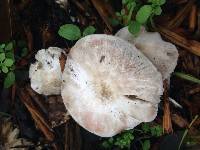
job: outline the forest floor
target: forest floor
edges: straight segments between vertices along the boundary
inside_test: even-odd
[[[59,27],[64,24],[76,24],[81,30],[90,25],[95,26],[97,33],[115,34],[119,29],[123,27],[122,25],[113,26],[109,18],[116,18],[115,12],[120,11],[122,7],[121,0],[109,0],[105,1],[95,0],[69,0],[66,6],[62,8],[52,0],[18,0],[11,4],[5,5],[5,9],[10,10],[8,19],[6,25],[2,23],[0,31],[5,29],[4,33],[0,35],[0,43],[7,42],[10,38],[15,41],[16,45],[14,49],[16,82],[9,88],[3,88],[3,76],[0,72],[0,147],[5,144],[7,136],[3,133],[2,129],[11,125],[7,122],[12,122],[12,126],[19,129],[19,137],[26,139],[27,143],[23,145],[19,145],[17,149],[46,149],[69,150],[90,150],[107,149],[102,143],[109,139],[97,137],[90,133],[78,125],[67,115],[61,96],[47,96],[39,95],[30,88],[30,81],[28,74],[30,64],[34,62],[34,57],[38,50],[52,46],[63,48],[67,53],[76,41],[69,41],[64,39],[58,35]],[[200,150],[200,113],[200,81],[189,77],[192,76],[200,79],[200,3],[196,0],[168,0],[163,7],[163,13],[159,16],[155,17],[155,28],[153,29],[161,34],[164,40],[169,41],[177,46],[179,54],[178,63],[175,72],[184,73],[178,76],[173,73],[169,83],[165,81],[165,93],[159,106],[159,110],[158,115],[154,121],[148,125],[147,130],[156,130],[156,133],[151,133],[145,132],[144,125],[140,125],[133,130],[134,139],[130,143],[130,149],[151,149],[155,150],[160,149],[165,150],[169,149],[174,150],[181,146],[180,149],[193,149]],[[119,145],[112,142],[106,144],[111,144],[109,149],[120,149]],[[154,126],[162,128],[162,132],[157,136],[153,136],[158,132]],[[175,105],[170,99],[175,100],[179,105]],[[142,134],[138,132],[138,130],[142,130]]]

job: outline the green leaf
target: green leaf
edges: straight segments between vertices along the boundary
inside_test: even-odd
[[[142,149],[145,150],[149,150],[150,148],[150,141],[149,140],[145,140],[142,145]]]
[[[13,52],[7,52],[6,54],[6,58],[10,58],[10,59],[14,60],[14,56]]]
[[[124,5],[128,3],[130,1],[128,0],[122,0],[122,4]]]
[[[91,26],[89,26],[85,28],[83,32],[83,36],[86,36],[92,34],[96,31],[95,27]]]
[[[141,128],[143,128],[141,129],[145,132],[143,133],[148,133],[150,130],[150,125],[147,123],[143,123]]]
[[[5,48],[5,44],[1,44],[0,47],[0,48],[4,49]]]
[[[162,5],[166,3],[166,0],[160,0],[159,5]]]
[[[6,77],[4,81],[4,88],[9,88],[15,81],[15,74],[13,72],[9,72]]]
[[[160,6],[166,3],[166,0],[149,0],[147,1],[155,5]]]
[[[14,43],[10,42],[6,45],[5,49],[6,51],[10,51],[13,50],[13,44]]]
[[[106,149],[111,149],[112,148],[114,143],[113,144],[114,140],[112,137],[110,138],[109,139],[104,141],[102,144],[102,146]]]
[[[64,24],[66,25],[62,25],[59,30],[58,33],[60,36],[68,40],[75,41],[73,40],[78,40],[81,36],[81,32],[78,26],[71,24]]]
[[[139,22],[135,21],[131,21],[128,27],[129,32],[133,34],[133,35],[137,35],[140,31],[141,25]]]
[[[130,145],[133,139],[134,139],[133,132],[132,130],[128,130],[130,131],[126,131],[122,133],[117,137],[115,143],[114,141],[114,145],[115,145],[122,149],[125,148],[129,149],[130,147]]]
[[[180,72],[176,72],[173,74],[183,79],[196,83],[200,84],[200,79],[199,79],[188,74],[182,73]]]
[[[154,136],[158,137],[162,135],[162,131],[163,131],[162,127],[160,125],[156,125],[156,126],[150,128],[151,132],[151,135]]]
[[[5,53],[0,53],[0,61],[3,61],[6,57],[5,58]]]
[[[127,9],[130,11],[133,6],[133,9],[136,5],[136,2],[131,2],[133,3],[128,3],[127,5]]]
[[[8,73],[8,68],[6,66],[2,66],[2,72],[7,73]]]
[[[148,2],[154,4],[154,5],[158,5],[160,2],[160,0],[148,0]]]
[[[4,52],[3,48],[0,47],[0,52]]]
[[[159,6],[155,8],[153,12],[154,12],[155,15],[160,15],[162,12],[162,10],[160,6]]]
[[[7,59],[6,58],[4,62],[5,66],[9,67],[13,65],[14,61],[12,59],[8,58]]]
[[[145,5],[143,6],[139,9],[139,10],[136,15],[136,21],[137,21],[142,24],[146,23],[152,12],[152,8],[151,5]]]

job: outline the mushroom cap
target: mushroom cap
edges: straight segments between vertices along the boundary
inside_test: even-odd
[[[36,62],[33,64],[31,64],[29,72],[29,77],[31,81],[31,85],[32,89],[36,91],[37,93],[47,95],[59,95],[61,92],[61,80],[62,80],[61,76],[62,76],[59,58],[64,51],[62,49],[55,47],[48,47],[50,48],[46,49],[39,50],[35,56]]]
[[[62,85],[61,94],[65,105],[70,114],[76,122],[89,131],[97,135],[104,137],[110,137],[124,130],[133,128],[142,122],[148,122],[153,120],[157,114],[157,106],[160,100],[160,96],[163,92],[161,75],[154,66],[141,52],[137,50],[135,46],[117,37],[108,35],[98,34],[93,34],[85,37],[79,40],[71,50],[68,56],[64,71],[62,77]]]
[[[115,35],[135,45],[144,55],[150,59],[150,60],[157,68],[161,73],[163,78],[163,80],[168,78],[170,75],[174,70],[177,64],[178,56],[178,51],[176,47],[172,44],[168,42],[163,41],[159,33],[155,32],[148,32],[143,28],[142,30],[137,37],[135,37],[128,31],[128,27],[123,27],[125,28],[120,29]]]

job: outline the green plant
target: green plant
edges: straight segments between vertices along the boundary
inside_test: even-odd
[[[122,149],[125,148],[130,149],[130,145],[132,141],[134,138],[133,134],[133,130],[128,130],[130,131],[126,131],[119,136],[121,137],[117,137],[115,142],[114,145],[115,145]]]
[[[151,145],[150,140],[149,138],[154,137],[158,137],[162,136],[162,134],[163,130],[161,126],[157,124],[148,123],[144,123],[141,125],[141,129],[137,129],[137,128],[123,132],[122,133],[115,136],[107,139],[103,141],[102,146],[107,149],[112,149],[113,147],[117,147],[120,149],[130,149],[131,142],[135,139],[137,139],[137,136],[140,137],[141,141],[140,142],[141,145],[143,150],[149,150]]]
[[[64,24],[66,25],[62,25],[59,30],[58,33],[60,36],[68,40],[72,41],[80,39],[83,35],[83,37],[94,33],[96,30],[93,26],[89,26],[84,29],[82,34],[81,35],[81,31],[79,27],[73,24]]]
[[[142,150],[149,150],[150,148],[150,140],[145,140],[142,144]]]
[[[176,72],[172,74],[183,79],[196,83],[200,84],[200,79],[193,77],[192,75],[179,72]]]
[[[0,73],[3,73],[5,76],[4,82],[4,86],[5,88],[9,88],[15,81],[15,75],[13,71],[14,71],[14,55],[13,48],[14,50],[13,46],[13,42],[10,42],[6,44],[0,44]]]
[[[134,139],[133,130],[130,130],[126,131],[114,137],[114,138],[112,137],[107,140],[105,140],[102,144],[103,147],[107,149],[111,149],[114,145],[115,146],[121,149],[127,148],[125,149],[130,149],[130,145],[133,139]]]
[[[156,137],[160,137],[162,134],[163,130],[161,126],[159,125],[150,126],[150,124],[148,123],[143,123],[141,129],[142,127],[142,131],[146,134],[150,134],[152,136]]]
[[[120,22],[118,22],[114,19],[112,19],[112,24],[116,25],[117,23],[121,22],[122,24],[126,26],[128,25],[128,31],[134,35],[137,35],[139,32],[142,25],[146,25],[149,20],[153,26],[153,17],[157,15],[160,15],[162,12],[161,6],[164,4],[165,4],[166,0],[148,0],[147,4],[143,5],[142,5],[141,1],[137,0],[122,0],[123,7],[120,12],[116,12],[116,16],[118,17],[119,21]],[[132,18],[134,15],[136,19],[132,20]]]
[[[197,114],[189,125],[187,129],[185,130],[181,139],[181,141],[179,145],[178,150],[180,150],[182,144],[184,140],[187,135],[189,130],[192,126],[194,122],[198,119],[199,116]]]

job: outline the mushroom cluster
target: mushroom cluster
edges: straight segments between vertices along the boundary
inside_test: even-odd
[[[36,56],[37,62],[31,65],[30,70],[31,87],[39,93],[44,95],[59,94],[61,93],[65,106],[72,118],[80,125],[91,132],[102,137],[111,137],[124,130],[132,129],[133,128],[142,122],[149,122],[155,119],[157,114],[158,104],[163,91],[163,79],[169,76],[175,67],[175,66],[168,69],[163,55],[156,53],[170,53],[169,59],[176,58],[176,62],[178,55],[176,48],[171,44],[170,50],[166,52],[165,50],[168,50],[167,44],[170,45],[169,43],[162,41],[161,37],[156,33],[157,38],[150,38],[150,43],[144,34],[148,36],[156,36],[152,33],[144,32],[136,38],[131,38],[129,41],[129,34],[122,34],[122,30],[114,36],[102,34],[95,34],[84,37],[76,42],[68,54],[63,73],[59,62],[62,52],[63,51],[57,48],[50,48],[47,50],[40,50]],[[47,62],[51,60],[50,67]],[[151,52],[147,52],[149,46]],[[158,65],[160,61],[163,65]],[[141,45],[145,42],[145,46]],[[153,48],[153,44],[157,46]],[[53,52],[54,57],[51,56]]]

